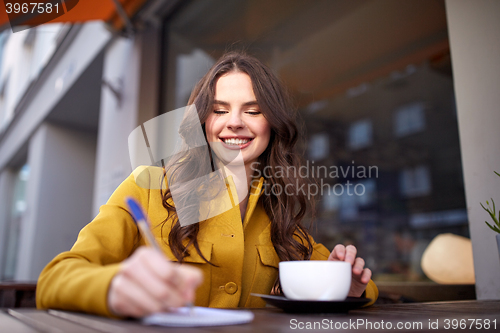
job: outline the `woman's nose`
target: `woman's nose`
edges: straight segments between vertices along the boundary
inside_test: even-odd
[[[240,115],[236,112],[232,112],[228,121],[226,124],[227,127],[232,130],[243,128],[245,125]]]

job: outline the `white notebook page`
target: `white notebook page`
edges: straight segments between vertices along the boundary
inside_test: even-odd
[[[251,311],[241,310],[235,310],[219,309],[203,307],[194,307],[192,313],[189,307],[176,308],[173,312],[158,313],[148,316],[142,319],[142,323],[149,325],[155,325],[177,327],[213,326],[244,324],[253,321],[254,315]]]

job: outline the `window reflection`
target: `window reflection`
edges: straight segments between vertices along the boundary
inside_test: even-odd
[[[27,210],[26,194],[30,171],[29,165],[26,164],[15,171],[14,185],[12,189],[12,197],[10,213],[7,220],[6,237],[6,244],[3,244],[5,252],[4,251],[3,266],[1,272],[0,280],[13,280],[15,277],[18,250],[18,246],[21,228],[22,219]]]
[[[165,25],[165,86],[163,105],[164,113],[184,105],[194,84],[220,55],[231,49],[244,50],[266,62],[286,83],[305,122],[307,133],[306,155],[310,168],[327,168],[319,177],[323,195],[318,195],[319,206],[316,240],[331,248],[338,243],[354,243],[373,271],[375,280],[426,280],[420,268],[420,257],[426,245],[437,234],[447,232],[468,236],[468,232],[447,28],[444,1],[397,0],[379,1],[315,1],[287,0],[271,2],[238,0],[231,1],[205,0],[190,2],[174,14]],[[366,170],[365,174],[358,172],[362,167]]]
[[[424,165],[420,165],[414,168],[406,168],[401,171],[400,176],[400,191],[403,196],[411,197],[415,197],[429,195],[431,192],[431,185],[430,172],[428,167]]]
[[[425,123],[424,104],[421,102],[417,102],[402,107],[396,110],[395,117],[395,124],[394,129],[396,137],[401,137],[415,133],[425,130]]]
[[[318,133],[311,135],[308,145],[309,157],[313,160],[321,160],[327,157],[329,150],[330,150],[328,133]]]
[[[372,124],[370,120],[360,120],[351,125],[349,129],[348,144],[349,148],[353,150],[369,147],[372,143]]]

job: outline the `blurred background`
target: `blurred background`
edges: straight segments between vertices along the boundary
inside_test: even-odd
[[[312,0],[189,0],[130,0],[120,2],[126,11],[129,24],[115,12],[104,20],[46,24],[15,33],[6,28],[0,35],[0,281],[35,281],[43,268],[57,253],[70,249],[80,229],[92,219],[114,190],[131,172],[127,143],[128,134],[137,126],[162,113],[184,106],[194,85],[224,52],[240,49],[259,58],[273,69],[288,87],[305,125],[306,133],[305,157],[314,168],[331,171],[319,175],[325,190],[318,197],[318,217],[314,231],[315,239],[331,249],[337,243],[354,244],[373,272],[375,282],[402,282],[429,281],[420,266],[422,254],[431,240],[439,234],[448,233],[470,237],[470,224],[462,163],[465,153],[472,154],[485,139],[477,136],[471,146],[460,145],[468,133],[466,127],[459,130],[458,100],[457,79],[452,68],[478,66],[466,59],[452,65],[451,27],[455,30],[456,49],[467,48],[468,39],[458,33],[469,24],[482,24],[479,16],[472,22],[462,19],[470,6],[461,2],[438,0]],[[363,195],[334,192],[333,185],[362,184]],[[485,236],[489,231],[479,231],[473,242],[475,249],[495,242]],[[500,272],[498,256],[495,263],[482,263],[480,276]],[[462,86],[475,85],[493,96],[491,83],[472,82],[462,75]],[[485,13],[499,7],[486,0],[474,4]],[[479,119],[487,123],[499,110],[487,108]],[[498,288],[485,280],[481,294],[485,297]],[[488,173],[484,178],[493,180],[495,165],[485,160]],[[486,190],[483,196],[474,196],[474,205],[489,198]],[[331,174],[332,166],[339,169],[337,176]],[[487,35],[481,45],[490,45]],[[468,119],[461,126],[473,125]],[[478,174],[472,166],[469,174]]]

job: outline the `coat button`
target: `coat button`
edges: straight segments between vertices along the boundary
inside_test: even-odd
[[[226,292],[227,293],[232,295],[233,294],[237,292],[238,288],[237,284],[233,282],[228,282],[225,286],[224,288]]]

